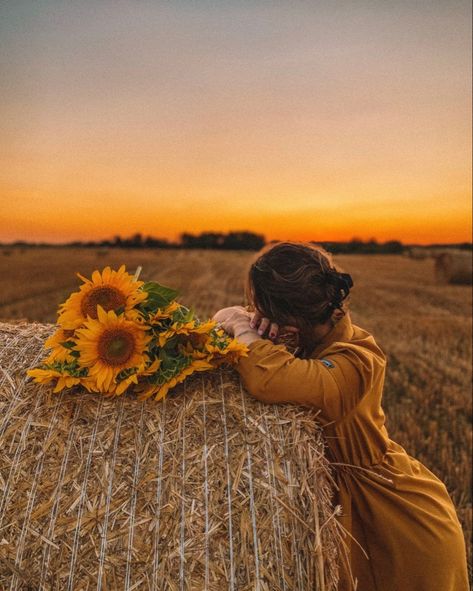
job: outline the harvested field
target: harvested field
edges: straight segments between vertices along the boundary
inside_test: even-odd
[[[390,437],[402,445],[444,481],[455,503],[463,525],[468,547],[471,553],[471,420],[472,286],[440,283],[435,279],[434,259],[416,259],[394,255],[345,255],[334,258],[354,279],[351,301],[353,322],[371,331],[388,356],[384,403]],[[152,279],[180,288],[183,304],[194,305],[199,317],[211,316],[220,307],[245,303],[242,298],[242,282],[249,253],[196,250],[125,250],[111,249],[107,252],[81,249],[9,249],[9,255],[0,255],[0,271],[4,277],[0,293],[0,318],[5,321],[16,319],[44,322],[55,322],[57,305],[80,283],[73,273],[78,270],[85,275],[108,264],[117,268],[123,262],[131,272],[139,265],[143,266],[142,279]]]

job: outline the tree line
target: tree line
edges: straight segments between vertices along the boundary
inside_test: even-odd
[[[45,242],[35,242],[18,241],[8,244],[0,244],[0,246],[40,247],[59,247],[100,248],[132,248],[203,249],[244,250],[257,251],[268,243],[264,235],[247,231],[231,231],[227,233],[217,232],[203,232],[196,234],[184,232],[179,235],[178,241],[135,233],[128,237],[116,235],[111,239],[106,239],[95,241],[73,241],[60,244],[53,244]],[[357,236],[348,241],[308,241],[322,246],[333,254],[401,254],[412,245],[404,245],[401,241],[391,240],[384,242],[379,242],[374,238],[364,241]],[[471,243],[441,245],[448,248],[472,249]],[[428,248],[437,245],[427,245],[418,248]],[[270,244],[279,240],[271,240]]]

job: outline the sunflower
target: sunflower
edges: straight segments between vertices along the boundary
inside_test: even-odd
[[[55,393],[67,388],[80,384],[85,386],[90,391],[91,384],[88,378],[73,376],[67,373],[54,369],[46,368],[35,368],[33,369],[28,369],[26,373],[38,383],[45,384],[57,379],[57,382],[53,391]]]
[[[98,320],[90,319],[86,322],[84,327],[76,330],[78,335],[75,348],[80,353],[79,362],[81,366],[89,369],[89,376],[95,379],[96,386],[100,392],[108,392],[115,391],[117,385],[116,378],[122,370],[132,368],[144,368],[148,360],[145,352],[152,335],[144,334],[148,327],[125,318],[121,315],[117,316],[113,310],[105,311],[101,305],[97,305]]]
[[[143,400],[147,399],[154,395],[155,400],[159,400],[164,399],[168,391],[179,383],[183,382],[187,376],[191,374],[195,371],[205,371],[214,368],[208,361],[195,359],[177,375],[172,378],[163,384],[156,385],[152,384],[144,384],[136,390],[139,392],[138,400]]]
[[[208,333],[190,333],[186,338],[184,342],[178,344],[178,349],[184,356],[191,357],[195,359],[203,359],[208,357],[208,353],[206,349],[206,344],[211,342],[212,338],[212,335]]]
[[[143,365],[136,369],[136,371],[119,382],[111,393],[118,396],[124,393],[129,386],[133,383],[137,385],[139,383],[137,378],[150,375],[158,371],[159,367],[161,363],[161,359],[156,358],[147,368]]]
[[[70,348],[64,346],[63,343],[69,341],[74,338],[74,331],[59,327],[51,336],[47,338],[44,344],[45,348],[52,349],[48,356],[44,359],[43,363],[50,363],[56,361],[62,362],[63,361],[67,362],[73,359]]]
[[[163,308],[158,308],[156,311],[149,314],[149,323],[156,323],[161,320],[171,318],[174,312],[178,310],[181,307],[179,303],[175,301],[173,301]]]
[[[233,363],[243,356],[248,356],[248,346],[236,339],[231,339],[221,348],[216,345],[209,342],[205,344],[205,348],[208,352],[207,360],[214,362],[215,366],[217,366],[224,362]]]
[[[63,328],[72,330],[81,326],[89,317],[96,320],[98,317],[97,308],[99,304],[105,311],[122,309],[126,318],[139,321],[139,312],[133,308],[147,298],[147,292],[139,289],[145,282],[135,280],[133,276],[125,271],[125,265],[122,265],[117,272],[107,266],[102,272],[94,271],[90,280],[77,273],[78,277],[84,281],[78,292],[74,292],[59,308],[58,322]]]
[[[160,347],[163,347],[168,340],[177,334],[189,335],[194,334],[207,334],[215,326],[216,322],[211,320],[201,324],[197,324],[195,320],[183,323],[175,322],[165,331],[158,335],[158,342]]]

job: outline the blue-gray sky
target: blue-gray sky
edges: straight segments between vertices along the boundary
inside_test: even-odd
[[[470,188],[471,184],[471,8],[469,2],[429,1],[195,2],[14,0],[0,4],[0,75],[1,106],[0,240],[39,239],[58,241],[128,235],[137,231],[174,238],[181,231],[247,229],[262,232],[269,238],[316,239],[349,239],[354,236],[422,242],[467,240],[471,234]]]

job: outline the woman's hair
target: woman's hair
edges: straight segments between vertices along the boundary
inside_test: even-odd
[[[325,323],[331,318],[335,308],[338,308],[345,314],[347,292],[340,289],[339,273],[344,271],[332,262],[332,255],[321,246],[309,242],[297,241],[281,241],[265,245],[251,260],[245,283],[245,296],[251,309],[253,307],[264,316],[281,325],[295,325],[299,328],[301,344],[307,348],[313,345],[311,336],[315,325]]]

